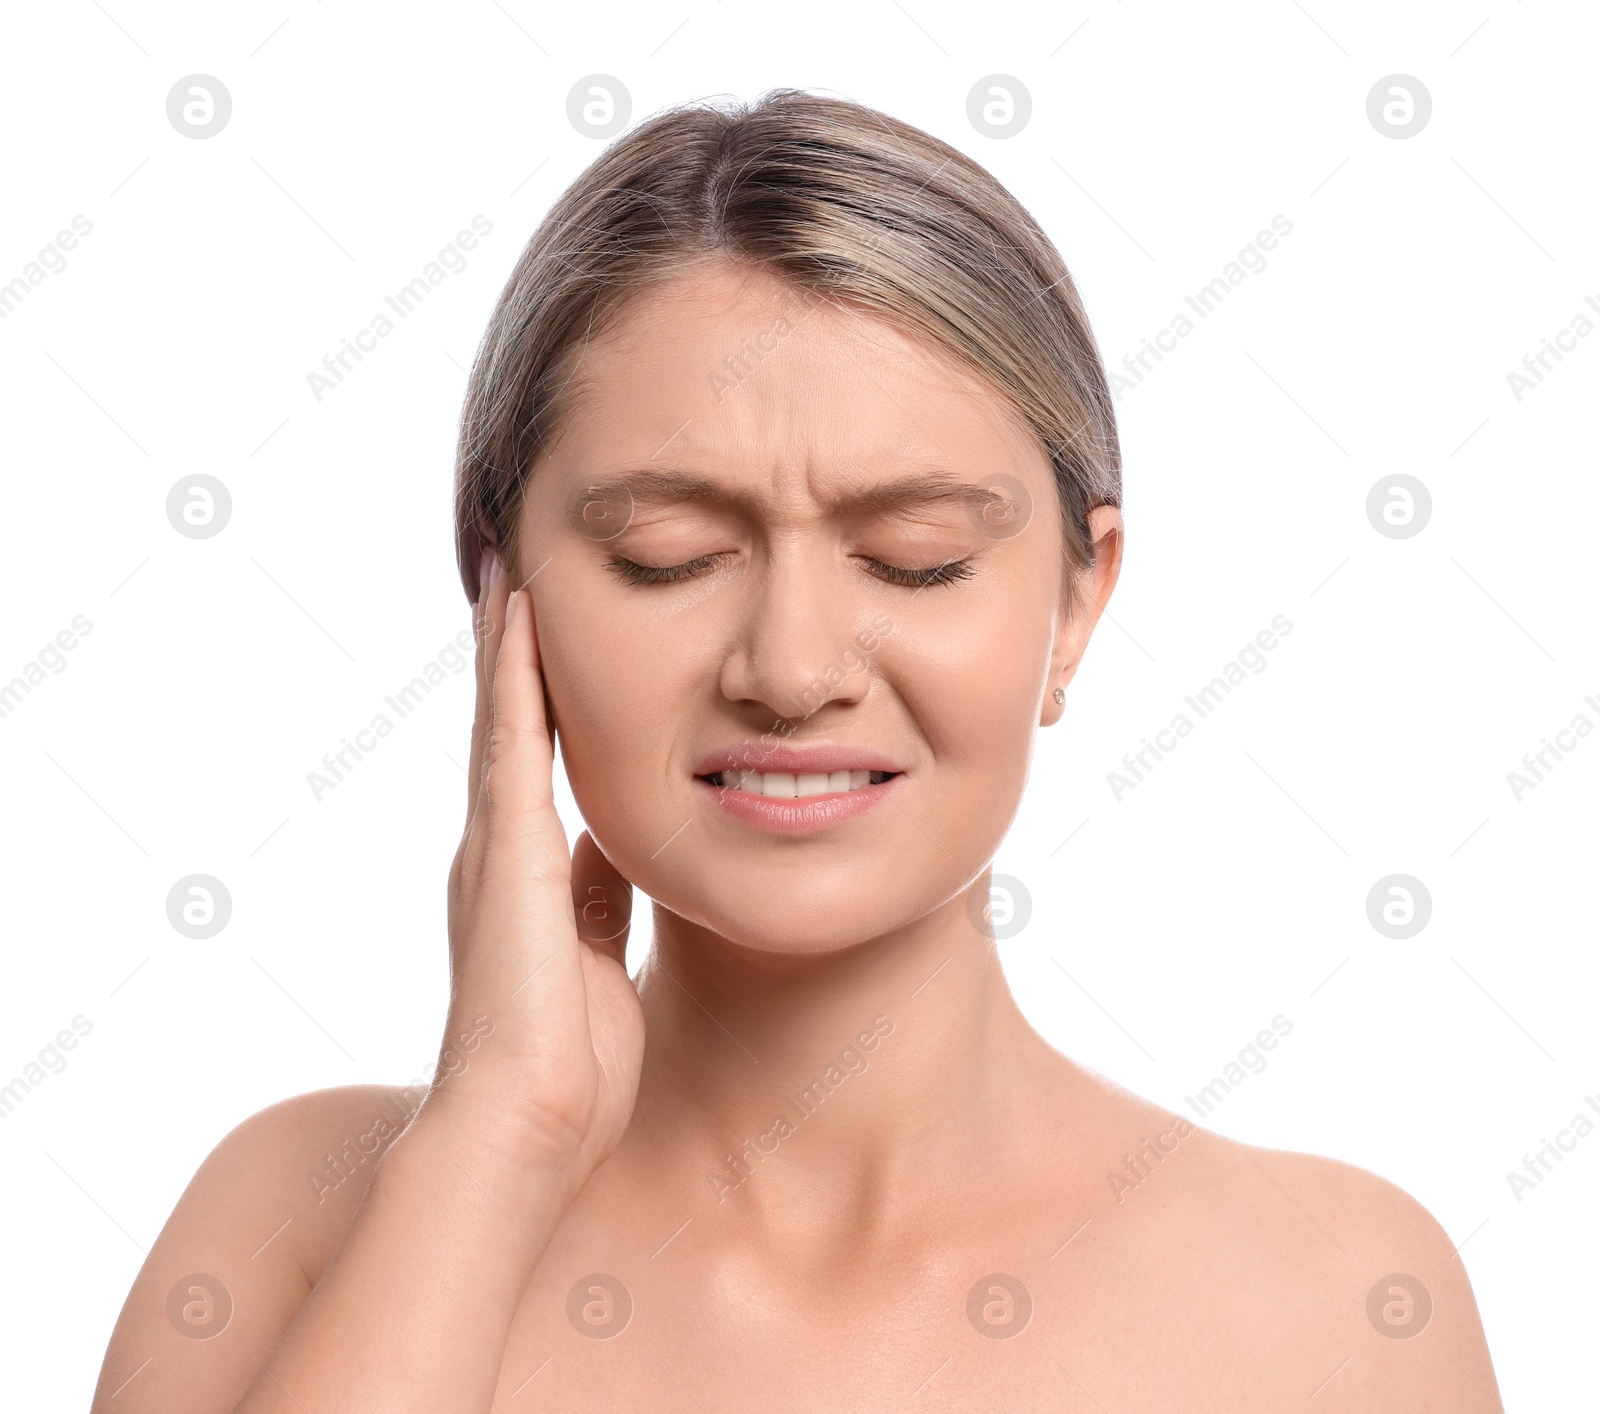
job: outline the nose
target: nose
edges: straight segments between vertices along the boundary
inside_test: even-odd
[[[874,640],[862,627],[873,617],[864,593],[851,585],[849,567],[838,565],[825,545],[794,542],[770,549],[757,573],[748,576],[738,589],[737,622],[728,626],[734,638],[722,666],[720,686],[725,697],[733,703],[757,703],[785,720],[807,719],[827,703],[850,704],[861,701],[870,689],[872,674],[864,644]]]

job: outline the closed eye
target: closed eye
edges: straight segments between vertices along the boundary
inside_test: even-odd
[[[620,557],[608,561],[606,567],[619,575],[626,583],[638,585],[650,585],[674,582],[692,577],[721,558],[721,554],[707,554],[677,565],[661,566],[648,566]]]
[[[969,559],[950,560],[928,568],[910,568],[891,565],[863,555],[862,560],[874,575],[895,584],[918,589],[941,584],[951,584],[968,578],[975,572]],[[627,583],[640,586],[672,583],[692,578],[724,557],[722,553],[711,553],[676,565],[649,566],[619,556],[607,561],[607,567]]]
[[[893,583],[910,587],[921,588],[939,584],[951,584],[968,578],[975,572],[969,559],[950,560],[928,568],[904,568],[890,565],[865,556],[865,561],[873,573]]]

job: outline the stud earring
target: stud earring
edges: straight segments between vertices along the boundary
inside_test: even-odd
[[[1064,689],[1058,686],[1054,691],[1053,695],[1055,702],[1059,705],[1064,705],[1066,695]]]

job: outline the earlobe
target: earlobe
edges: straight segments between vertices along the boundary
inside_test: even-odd
[[[1039,724],[1041,728],[1054,725],[1061,717],[1066,698],[1066,694],[1064,686],[1058,684],[1053,690],[1049,699],[1042,709]]]

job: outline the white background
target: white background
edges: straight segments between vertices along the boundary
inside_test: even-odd
[[[813,4],[791,17],[730,0],[594,10],[486,0],[429,8],[287,1],[228,6],[73,3],[9,8],[1,119],[9,141],[0,281],[12,279],[80,212],[94,231],[0,323],[5,451],[2,682],[82,613],[94,628],[1,724],[6,985],[0,991],[0,1083],[81,1013],[93,1032],[0,1122],[6,1213],[4,1404],[33,1411],[83,1409],[124,1292],[185,1182],[219,1136],[254,1109],[309,1088],[425,1074],[443,1014],[445,873],[461,827],[471,674],[451,679],[319,803],[305,775],[470,622],[451,556],[450,470],[465,373],[499,287],[549,203],[603,147],[567,122],[567,93],[587,74],[613,74],[631,94],[634,122],[671,102],[796,84],[881,107],[976,156],[1030,208],[1067,257],[1110,365],[1162,327],[1278,213],[1294,230],[1208,320],[1121,400],[1129,529],[1126,573],[1057,728],[1042,734],[1029,794],[995,867],[1028,889],[1033,915],[1003,956],[1029,1017],[1060,1049],[1177,1110],[1279,1012],[1295,1029],[1206,1122],[1239,1139],[1351,1160],[1404,1186],[1462,1243],[1509,1408],[1566,1407],[1591,1399],[1600,1134],[1517,1202],[1505,1175],[1600,1094],[1594,894],[1599,733],[1516,800],[1506,773],[1600,694],[1594,615],[1596,336],[1518,400],[1505,376],[1600,294],[1595,161],[1600,20],[1581,3],[1138,4]],[[1106,775],[1279,613],[1294,629],[1215,714],[1119,801]],[[494,230],[431,297],[320,403],[305,378],[480,212]],[[224,880],[234,912],[222,934],[197,943],[168,924],[167,891],[191,872]],[[185,539],[166,520],[168,488],[199,472],[230,488],[233,518],[215,539]],[[1434,909],[1422,933],[1396,942],[1368,923],[1367,891],[1391,872],[1423,880]],[[1412,539],[1387,539],[1366,518],[1368,489],[1402,471],[1430,488],[1432,520]],[[1420,78],[1434,102],[1426,129],[1397,141],[1368,122],[1368,90],[1395,72]],[[165,113],[174,83],[212,74],[232,93],[231,121],[206,141],[181,136]],[[968,91],[998,72],[1031,92],[1032,121],[998,141],[967,121]]]

